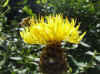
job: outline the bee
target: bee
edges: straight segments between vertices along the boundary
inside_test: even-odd
[[[24,29],[24,27],[29,26],[30,26],[29,20],[30,22],[30,17],[25,17],[27,18],[23,18],[22,20],[18,25],[18,29],[16,31],[17,34],[21,39],[20,35],[20,31]]]
[[[30,17],[25,17],[27,18],[23,18],[21,22],[18,24],[22,27],[27,26],[30,26],[29,19],[30,21]]]

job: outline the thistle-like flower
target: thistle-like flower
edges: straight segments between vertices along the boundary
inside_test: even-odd
[[[76,43],[76,44],[80,42],[86,33],[85,31],[84,33],[80,35],[80,31],[78,31],[80,25],[79,23],[76,27],[76,20],[72,19],[71,18],[71,22],[67,19],[69,18],[65,18],[65,20],[64,20],[62,15],[60,14],[59,14],[55,16],[48,16],[45,18],[42,17],[38,20],[33,17],[31,17],[33,18],[29,20],[30,26],[26,27],[25,27],[24,31],[21,31],[20,34],[23,39],[26,43],[35,44],[44,44],[49,45],[47,44],[61,43],[62,40],[72,43]]]
[[[68,18],[63,19],[63,16],[60,14],[58,14],[54,16],[49,15],[51,16],[46,16],[45,18],[43,17],[39,17],[41,18],[37,19],[34,17],[32,17],[29,21],[28,19],[29,25],[30,26],[26,26],[23,31],[20,32],[20,34],[23,39],[26,43],[33,44],[42,44],[47,46],[42,50],[42,53],[40,57],[40,70],[45,74],[63,74],[63,72],[67,69],[66,67],[66,63],[65,56],[63,50],[65,50],[61,48],[61,42],[64,41],[77,44],[80,42],[86,33],[85,31],[84,33],[80,35],[80,33],[79,28],[80,24],[76,25],[76,20],[72,19],[69,22]]]

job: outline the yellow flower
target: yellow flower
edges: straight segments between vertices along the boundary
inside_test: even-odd
[[[63,16],[60,14],[55,15],[57,16],[51,16],[51,15],[44,18],[45,17],[39,17],[41,18],[37,19],[33,17],[27,22],[29,22],[29,26],[25,27],[23,31],[20,32],[20,34],[23,39],[26,43],[35,44],[44,44],[49,45],[47,44],[61,43],[62,40],[65,41],[72,43],[78,44],[82,39],[86,33],[85,31],[84,33],[80,35],[80,31],[78,31],[80,25],[79,23],[76,27],[76,20],[72,19],[71,18],[71,23],[68,19],[68,18],[63,19]]]

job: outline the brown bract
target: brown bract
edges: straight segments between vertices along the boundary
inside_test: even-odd
[[[67,72],[67,60],[64,59],[66,59],[64,54],[64,50],[63,47],[62,49],[60,45],[52,44],[53,45],[49,45],[45,47],[42,51],[40,58],[40,71],[44,74],[65,74],[63,73]]]

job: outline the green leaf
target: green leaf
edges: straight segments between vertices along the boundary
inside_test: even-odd
[[[100,62],[100,56],[95,56],[95,59]]]
[[[25,11],[28,15],[32,16],[36,16],[35,15],[32,11],[32,9],[27,6],[24,6],[23,11]]]
[[[21,58],[23,57],[10,57],[10,59],[18,61],[23,59]]]
[[[6,7],[8,5],[9,1],[10,0],[6,0],[6,1],[3,5],[3,7]]]

